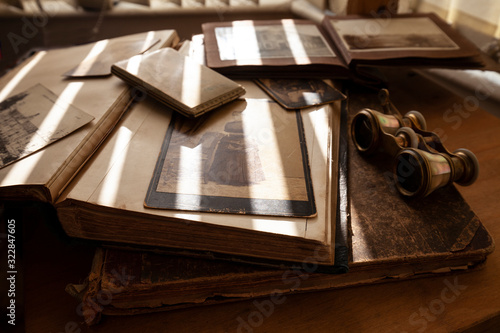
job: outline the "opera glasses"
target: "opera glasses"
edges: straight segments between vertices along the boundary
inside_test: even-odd
[[[387,91],[382,92],[382,105],[387,112],[384,113],[369,109],[363,109],[354,116],[351,126],[351,136],[358,151],[363,154],[370,155],[379,152],[383,152],[393,157],[393,175],[397,189],[402,195],[410,197],[422,197],[428,195],[438,188],[445,186],[454,182],[463,186],[467,186],[473,183],[478,178],[479,166],[476,156],[469,150],[462,148],[451,153],[445,148],[437,134],[426,130],[426,122],[422,114],[417,111],[411,111],[401,117],[397,111],[392,114],[387,114],[391,111]]]

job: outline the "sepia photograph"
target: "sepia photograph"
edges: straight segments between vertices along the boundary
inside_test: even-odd
[[[217,207],[227,212],[282,216],[312,215],[313,198],[307,155],[300,113],[287,111],[272,102],[248,99],[244,101],[237,101],[199,119],[188,119],[184,117],[176,117],[170,125],[146,200],[146,207],[200,211]]]
[[[351,51],[369,51],[389,49],[392,50],[450,50],[459,49],[458,45],[430,19],[426,17],[420,17],[416,18],[366,19],[342,20],[331,20],[331,23],[339,35],[346,48]]]
[[[293,58],[316,57],[335,57],[335,55],[316,26],[312,24],[300,25],[285,22],[281,25],[265,25],[259,26],[240,24],[229,27],[219,27],[215,28],[215,33],[221,60],[235,60],[240,61],[271,58]]]
[[[256,83],[276,101],[285,108],[290,110],[297,109],[303,109],[308,107],[330,103],[338,100],[342,100],[346,98],[346,96],[338,90],[319,79],[257,79]]]
[[[51,91],[39,84],[29,89],[0,102],[0,169],[42,149],[48,145],[66,136],[92,121],[94,117],[63,101]]]

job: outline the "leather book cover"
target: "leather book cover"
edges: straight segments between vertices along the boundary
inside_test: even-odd
[[[193,59],[182,55],[172,48],[164,48],[151,53],[138,55],[126,60],[115,63],[111,68],[111,72],[131,85],[137,90],[149,95],[187,117],[196,117],[233,100],[245,94],[245,89],[239,84],[221,75]]]

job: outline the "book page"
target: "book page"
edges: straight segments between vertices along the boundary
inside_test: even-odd
[[[28,60],[26,64],[19,71],[8,73],[12,75],[5,76],[1,82],[6,82],[1,92],[0,100],[25,91],[35,84],[40,83],[68,102],[72,104],[95,118],[88,126],[59,141],[55,142],[45,149],[40,150],[21,160],[0,169],[0,185],[3,187],[23,185],[38,185],[45,186],[63,163],[83,139],[88,131],[95,126],[97,122],[112,104],[117,97],[127,86],[117,78],[111,77],[102,79],[86,81],[70,80],[63,80],[62,74],[66,68],[74,65],[74,61],[83,55],[70,48],[45,51],[41,51]]]

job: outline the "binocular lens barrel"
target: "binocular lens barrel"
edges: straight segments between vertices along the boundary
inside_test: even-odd
[[[377,129],[372,120],[370,114],[359,113],[353,120],[353,128],[352,135],[356,146],[359,151],[365,152],[370,151],[375,144],[375,135]]]
[[[420,165],[420,163],[416,157],[410,154],[400,154],[396,159],[396,185],[401,193],[402,192],[408,195],[413,195],[421,191],[422,186],[424,177],[423,173],[423,169]]]
[[[451,161],[443,155],[439,154],[433,154],[415,149],[404,149],[396,156],[394,166],[394,175],[397,189],[404,195],[411,197],[420,197],[428,195],[436,189],[448,184],[452,178]]]
[[[351,127],[351,135],[358,151],[367,155],[371,155],[381,148],[380,146],[383,140],[381,136],[384,133],[395,135],[401,125],[399,121],[395,116],[383,114],[379,112],[368,109],[363,109],[354,116]]]

